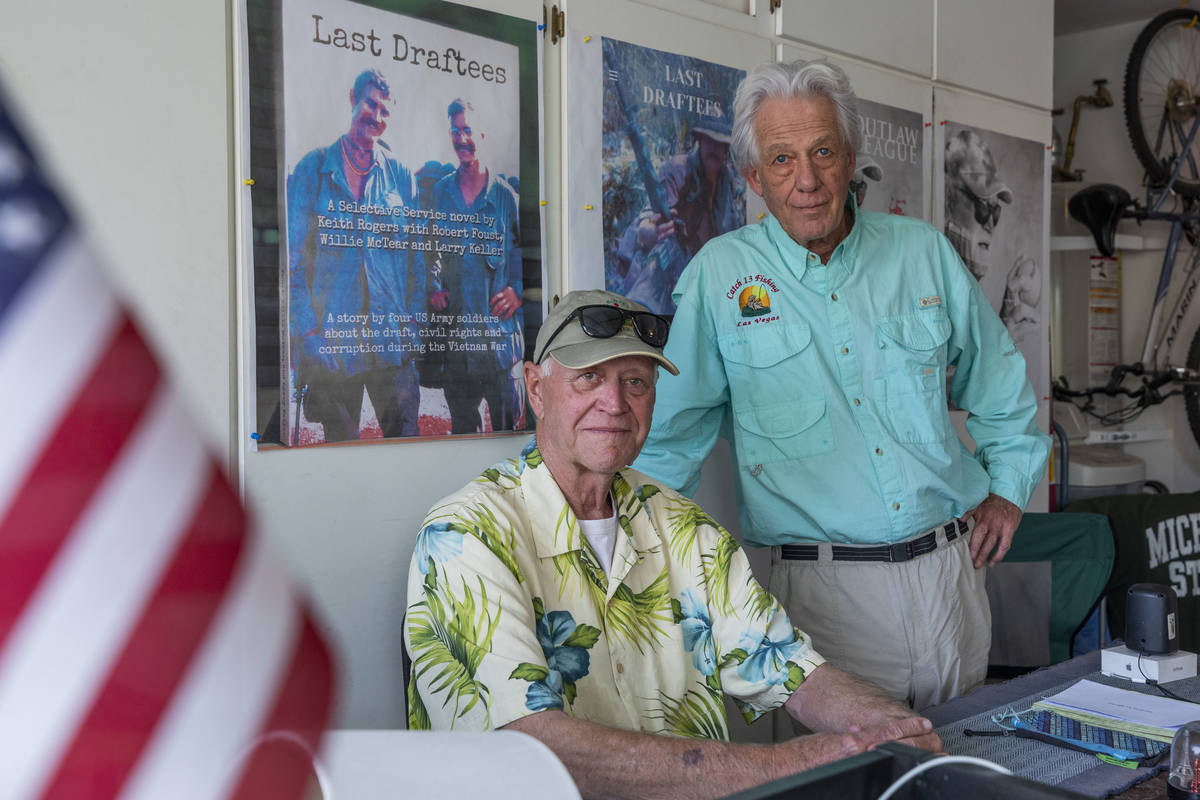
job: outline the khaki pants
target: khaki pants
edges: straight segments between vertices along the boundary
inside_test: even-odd
[[[781,560],[779,548],[774,548],[768,589],[785,608],[794,626],[810,635],[814,648],[834,666],[871,681],[918,710],[970,691],[984,681],[991,638],[991,617],[985,587],[985,569],[975,570],[970,559],[968,533],[947,544],[941,533],[937,550],[901,563],[832,561],[830,545],[820,544],[818,561]],[[777,713],[776,731],[778,739],[782,726]]]

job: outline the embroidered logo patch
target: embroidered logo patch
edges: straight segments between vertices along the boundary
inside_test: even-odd
[[[743,289],[738,297],[738,301],[740,312],[743,317],[756,317],[770,313],[770,298],[766,287],[760,284],[753,284]]]
[[[923,308],[942,304],[942,300],[940,296],[934,295],[920,298],[918,302],[919,306]]]
[[[736,323],[737,327],[747,326],[753,323],[767,323],[779,320],[779,314],[771,314],[772,308],[771,294],[781,291],[772,278],[762,274],[756,274],[737,278],[726,292],[726,298],[737,302],[741,320]]]

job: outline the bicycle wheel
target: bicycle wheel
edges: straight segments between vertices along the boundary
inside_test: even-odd
[[[1200,445],[1200,386],[1195,386],[1184,384],[1183,393],[1188,424],[1195,441]],[[1200,329],[1197,329],[1192,338],[1186,357],[1186,367],[1192,370],[1200,370]]]
[[[1174,9],[1155,17],[1142,31],[1133,45],[1126,68],[1124,91],[1124,108],[1127,127],[1135,153],[1154,183],[1164,184],[1170,177],[1172,162],[1180,152],[1195,119],[1197,110],[1196,93],[1200,86],[1200,13],[1187,9]],[[1200,131],[1183,159],[1174,188],[1182,196],[1200,195]]]

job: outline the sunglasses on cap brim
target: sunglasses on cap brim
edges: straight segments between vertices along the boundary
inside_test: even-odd
[[[611,338],[621,330],[626,320],[631,322],[635,333],[641,341],[653,347],[660,349],[666,345],[670,324],[666,318],[647,311],[629,310],[610,305],[586,305],[573,310],[554,331],[543,346],[541,354],[533,361],[540,364],[551,344],[563,329],[574,320],[578,319],[585,334],[593,338]]]

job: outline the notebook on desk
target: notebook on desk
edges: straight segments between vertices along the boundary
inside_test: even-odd
[[[1066,689],[1033,704],[1034,709],[1052,711],[1066,717],[1095,726],[1162,742],[1170,742],[1176,730],[1183,724],[1200,718],[1200,704],[1118,688],[1084,679]]]

